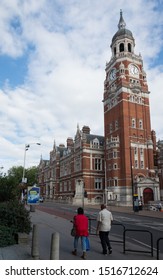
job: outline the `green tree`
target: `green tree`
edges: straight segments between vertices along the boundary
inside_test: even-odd
[[[33,186],[33,185],[38,183],[38,167],[34,166],[29,168],[28,168],[25,172],[27,180],[27,184],[31,186]]]
[[[11,186],[10,188],[7,176],[2,176],[1,174],[0,179],[0,201],[9,201],[11,199],[12,193]]]
[[[0,174],[0,201],[9,201],[10,199],[14,199],[20,197],[22,189],[26,188],[27,185],[30,186],[37,184],[37,176],[38,168],[34,166],[29,168],[25,170],[25,176],[27,179],[27,184],[25,184],[25,185],[21,183],[22,181],[23,167],[21,166],[15,167],[17,166],[13,166],[13,167],[9,169],[7,175],[3,176],[4,175]]]

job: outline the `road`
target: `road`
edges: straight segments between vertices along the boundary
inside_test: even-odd
[[[148,217],[136,215],[134,212],[130,213],[124,213],[112,211],[114,219],[114,223],[110,235],[111,240],[113,241],[118,239],[123,240],[123,232],[124,228],[127,230],[137,230],[135,231],[126,231],[126,238],[131,242],[139,245],[146,250],[150,250],[151,243],[150,237],[152,233],[153,239],[153,247],[155,251],[157,248],[157,241],[159,238],[163,238],[163,223],[162,219],[158,218]],[[42,210],[48,213],[58,216],[66,218],[66,219],[71,221],[76,212],[77,207],[67,204],[62,204],[51,202],[45,202],[39,205],[38,209]],[[91,220],[91,233],[95,233],[96,224],[96,220],[99,209],[97,208],[89,208],[85,206],[85,214],[88,215]],[[160,253],[163,253],[163,242],[160,242]],[[149,232],[143,232],[147,230]]]

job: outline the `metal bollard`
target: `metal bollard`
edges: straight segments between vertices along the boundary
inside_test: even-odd
[[[59,241],[60,237],[58,232],[56,232],[52,234],[51,241],[51,247],[50,256],[50,260],[59,260]]]
[[[30,212],[35,212],[35,205],[30,205]]]
[[[36,225],[33,225],[32,237],[32,241],[31,256],[34,258],[32,259],[38,260],[39,258],[39,248],[38,233],[38,225],[34,224]]]

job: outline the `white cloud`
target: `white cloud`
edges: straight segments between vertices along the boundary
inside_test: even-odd
[[[89,125],[92,133],[103,134],[103,84],[105,77],[105,63],[110,60],[111,55],[110,46],[112,38],[117,30],[120,9],[123,8],[123,15],[126,22],[126,28],[132,31],[136,44],[135,52],[142,54],[149,84],[152,128],[156,130],[160,138],[163,137],[163,131],[160,121],[162,117],[161,102],[162,79],[163,71],[159,65],[151,66],[155,59],[162,50],[163,40],[161,31],[163,15],[163,9],[157,9],[159,1],[153,1],[139,0],[134,2],[121,0],[117,1],[96,0],[70,1],[62,0],[54,1],[50,0],[12,1],[1,1],[0,16],[0,36],[4,39],[0,41],[0,55],[5,55],[16,58],[26,54],[28,58],[27,65],[28,72],[24,78],[22,85],[10,85],[10,81],[0,91],[0,101],[1,105],[0,114],[1,131],[0,138],[0,166],[3,165],[7,169],[15,164],[23,165],[23,156],[25,143],[41,142],[41,146],[36,147],[32,145],[31,149],[28,151],[27,166],[39,162],[41,153],[45,159],[49,157],[49,153],[53,146],[54,138],[58,144],[66,142],[67,137],[74,137],[78,122],[81,128],[84,125]]]

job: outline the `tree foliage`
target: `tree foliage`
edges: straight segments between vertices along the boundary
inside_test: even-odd
[[[25,176],[27,179],[27,184],[22,184],[23,167],[19,166],[17,167],[13,166],[8,172],[7,174],[0,173],[0,231],[0,247],[7,246],[15,243],[16,241],[15,237],[18,232],[22,232],[29,233],[31,229],[31,223],[30,218],[29,211],[27,211],[24,204],[20,200],[22,189],[26,188],[27,186],[37,184],[37,167],[32,167],[25,170]]]
[[[21,183],[22,181],[23,167],[21,166],[15,167],[17,166],[13,166],[10,170],[9,168],[7,175],[0,174],[0,202],[7,201],[11,200],[9,199],[14,199],[20,197],[21,192],[22,188],[23,188],[27,187]],[[37,174],[38,170],[37,167],[33,166],[35,167],[31,167],[25,170],[25,176],[27,179],[27,185],[33,186],[31,185],[37,184]]]

